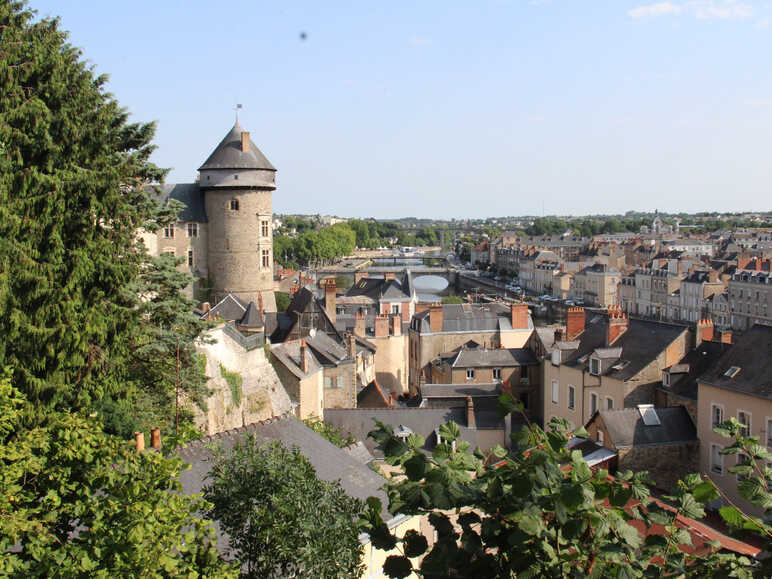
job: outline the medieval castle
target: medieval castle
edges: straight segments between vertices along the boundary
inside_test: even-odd
[[[142,238],[152,256],[168,253],[185,258],[183,265],[194,277],[193,295],[210,294],[215,303],[228,294],[233,294],[245,303],[258,302],[260,296],[266,312],[276,312],[273,289],[272,193],[275,188],[275,169],[237,122],[199,169],[199,177],[196,183],[160,185],[162,204],[174,199],[184,204],[177,222],[154,234],[144,234]]]

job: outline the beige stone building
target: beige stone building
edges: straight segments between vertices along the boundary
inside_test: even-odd
[[[587,304],[597,305],[602,307],[615,306],[619,303],[617,292],[622,275],[617,269],[603,264],[596,263],[575,273],[572,280],[571,295],[573,299],[583,300]]]
[[[413,316],[408,333],[408,353],[410,377],[410,393],[414,395],[419,393],[421,384],[431,375],[431,363],[442,353],[451,352],[471,340],[484,348],[524,348],[532,336],[534,327],[526,304],[514,304],[510,306],[499,303],[489,304],[449,304],[433,306],[429,309]]]
[[[760,443],[772,451],[772,327],[757,325],[736,339],[735,344],[721,357],[715,366],[698,380],[698,435],[701,441],[700,456],[700,471],[709,475],[729,498],[743,509],[760,516],[761,511],[740,497],[736,487],[740,478],[728,470],[738,463],[738,455],[721,455],[720,451],[731,444],[731,440],[713,432],[714,428],[724,421],[733,418],[746,425],[748,435],[759,437]]]
[[[583,425],[599,410],[609,410],[635,407],[640,404],[654,403],[656,385],[662,381],[662,371],[682,359],[693,341],[688,328],[675,325],[627,318],[617,307],[604,314],[586,312],[581,308],[570,308],[567,313],[566,334],[553,344],[551,358],[543,360],[544,372],[543,416],[546,424],[553,417],[562,417],[575,427]]]
[[[731,312],[731,322],[732,328],[741,331],[749,329],[754,323],[772,324],[772,273],[765,271],[740,270],[734,273],[728,283],[728,295]]]
[[[585,426],[590,438],[617,453],[617,468],[621,471],[631,470],[635,472],[648,470],[657,488],[668,492],[674,489],[678,481],[688,474],[696,472],[698,465],[698,453],[699,443],[695,426],[686,409],[680,406],[664,408],[655,408],[651,405],[640,405],[635,408],[612,410],[600,410],[593,415]]]
[[[261,293],[266,312],[276,312],[273,290],[272,195],[275,189],[275,169],[237,122],[199,169],[199,179],[193,184],[163,184],[158,187],[161,202],[178,201],[184,205],[178,221],[153,234],[144,232],[140,235],[152,255],[170,253],[184,260],[180,267],[193,274],[195,282],[191,290],[195,298],[217,302],[230,293],[246,302],[256,301]]]

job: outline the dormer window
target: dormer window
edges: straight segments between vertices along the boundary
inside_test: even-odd
[[[736,366],[731,366],[724,374],[724,376],[730,378],[734,378],[741,370],[741,368]]]
[[[230,200],[230,202],[229,206],[231,211],[239,211],[239,203],[238,199],[235,199],[235,198]]]
[[[591,356],[590,361],[590,374],[598,376],[601,372],[600,367],[601,369],[600,359]]]
[[[552,350],[551,357],[551,361],[553,365],[558,366],[560,365],[560,350],[556,348]]]
[[[663,370],[662,381],[663,386],[668,387],[670,386],[670,376],[669,372]]]

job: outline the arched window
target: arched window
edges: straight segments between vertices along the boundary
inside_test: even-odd
[[[233,211],[238,211],[239,209],[239,203],[238,199],[235,199],[235,198],[230,200],[230,210]]]

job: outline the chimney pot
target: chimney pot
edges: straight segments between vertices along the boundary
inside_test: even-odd
[[[211,310],[211,306],[209,302],[203,302],[201,308],[202,313],[207,313]]]
[[[136,449],[137,451],[141,451],[145,450],[145,446],[144,433],[139,431],[134,433],[135,439]]]
[[[250,148],[250,133],[246,131],[241,131],[241,152],[249,152]]]
[[[156,427],[151,429],[151,446],[155,451],[160,451],[162,447],[161,439],[160,428]]]

